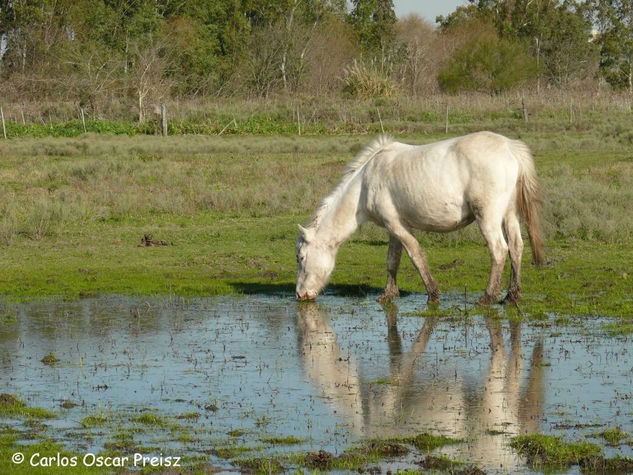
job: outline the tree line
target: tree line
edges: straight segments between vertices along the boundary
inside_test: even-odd
[[[168,99],[225,96],[255,97],[289,95],[373,97],[397,94],[425,95],[439,92],[482,91],[493,95],[516,87],[567,88],[601,84],[633,93],[633,3],[628,0],[473,0],[444,17],[438,17],[436,27],[413,14],[398,20],[390,0],[320,0],[0,0],[0,95],[7,101],[41,100],[74,101],[97,116],[104,102],[116,100],[132,104],[142,123],[149,105]]]

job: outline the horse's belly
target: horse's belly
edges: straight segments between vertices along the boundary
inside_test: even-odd
[[[474,221],[474,216],[465,204],[459,203],[438,203],[430,207],[426,204],[421,204],[418,206],[410,206],[402,207],[402,220],[412,227],[426,231],[443,232],[449,232],[463,227]]]

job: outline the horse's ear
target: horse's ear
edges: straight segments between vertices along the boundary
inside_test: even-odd
[[[298,224],[298,229],[299,227],[300,234],[303,238],[304,241],[307,242],[312,238],[312,230],[304,227],[302,225]]]

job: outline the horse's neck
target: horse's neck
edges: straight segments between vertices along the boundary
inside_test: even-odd
[[[351,236],[362,223],[362,213],[359,213],[359,206],[361,187],[360,181],[356,180],[347,186],[345,190],[337,200],[331,204],[330,209],[325,213],[318,226],[317,231],[317,235],[324,241],[337,247]]]

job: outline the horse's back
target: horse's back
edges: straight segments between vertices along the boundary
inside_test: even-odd
[[[376,222],[398,219],[413,227],[434,231],[451,231],[474,221],[473,209],[475,204],[495,199],[500,195],[507,200],[507,195],[512,193],[518,176],[518,166],[510,151],[510,139],[490,132],[479,132],[465,136],[449,139],[434,143],[416,146],[393,142],[386,144],[365,167],[362,179],[368,213]]]

